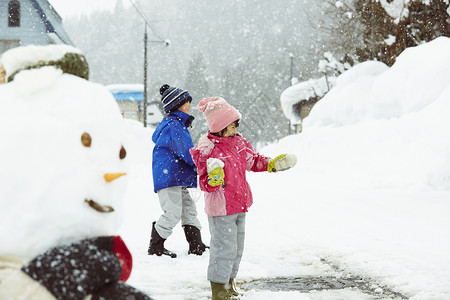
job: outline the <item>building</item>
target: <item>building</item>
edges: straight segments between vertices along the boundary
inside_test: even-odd
[[[307,117],[313,107],[329,90],[333,86],[335,81],[335,77],[328,78],[326,77],[322,77],[317,79],[313,79],[295,84],[283,91],[280,97],[281,106],[284,114],[294,128],[296,133],[300,133],[302,130],[302,120]]]
[[[132,119],[141,122],[143,122],[144,93],[143,92],[144,88],[143,84],[115,84],[107,86],[108,90],[112,93],[118,104],[124,118]],[[147,125],[155,126],[161,121],[163,117],[163,113],[161,111],[161,101],[153,101],[148,103],[147,108]]]
[[[62,19],[59,15],[47,0],[2,0],[0,3],[0,55],[11,48],[33,44],[36,45],[59,44],[63,44],[74,45],[65,31],[62,24]]]

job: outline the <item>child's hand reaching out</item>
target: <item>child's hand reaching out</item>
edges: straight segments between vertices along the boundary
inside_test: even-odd
[[[297,158],[296,155],[292,154],[281,154],[274,158],[269,160],[268,162],[267,169],[270,173],[271,172],[283,171],[295,166],[297,162]]]

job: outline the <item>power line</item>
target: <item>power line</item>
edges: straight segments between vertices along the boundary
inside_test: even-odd
[[[138,12],[144,20],[146,24],[152,31],[155,35],[157,37],[162,41],[164,41],[164,40],[156,31],[151,25],[149,20],[148,20],[146,16],[143,12],[140,7],[138,7],[136,3],[132,0],[129,0],[129,1],[134,7]]]

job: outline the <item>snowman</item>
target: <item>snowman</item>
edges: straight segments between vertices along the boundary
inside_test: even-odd
[[[102,86],[88,81],[88,65],[82,53],[76,48],[65,45],[19,47],[5,52],[0,59],[0,81],[5,81],[0,86],[0,273],[0,299],[151,299],[144,294],[124,283],[130,274],[132,265],[131,255],[121,238],[115,235],[123,219],[123,197],[126,189],[128,168],[124,124],[119,108],[110,92]]]

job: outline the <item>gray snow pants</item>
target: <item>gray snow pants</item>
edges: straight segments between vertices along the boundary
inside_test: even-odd
[[[163,239],[167,239],[172,233],[174,228],[179,222],[181,220],[182,225],[189,225],[194,226],[201,230],[201,226],[197,216],[197,212],[195,203],[191,197],[186,187],[177,186],[163,189],[157,192],[163,213],[157,221],[155,225],[155,228],[158,233]]]
[[[232,214],[234,215],[211,217],[213,216],[208,216],[209,226],[211,238],[210,245],[210,256],[207,277],[208,280],[216,283],[227,284],[230,278],[236,278],[243,252],[245,237],[245,223],[246,213]]]

